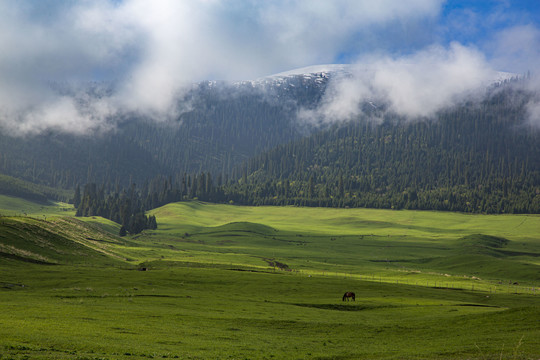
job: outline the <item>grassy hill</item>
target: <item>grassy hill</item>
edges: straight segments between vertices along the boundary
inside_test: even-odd
[[[49,203],[48,199],[61,199],[66,201],[73,197],[72,191],[64,190],[37,184],[2,174],[0,174],[0,195],[4,195],[22,198],[31,201],[40,203],[45,205]]]
[[[27,216],[0,216],[0,297],[0,356],[15,359],[138,359],[161,358],[212,359],[464,359],[535,359],[540,352],[540,310],[538,306],[540,265],[539,216],[521,215],[495,216],[432,212],[282,207],[244,207],[193,202],[171,204],[151,211],[158,218],[158,229],[127,238],[117,238],[118,225],[100,218],[72,218],[60,205],[42,208],[21,200],[0,197],[0,209],[11,203],[27,209]],[[355,291],[356,302],[342,302],[344,291]]]
[[[116,254],[114,248],[120,246],[125,246],[126,241],[118,237],[119,225],[102,218],[73,218],[75,212],[72,205],[59,202],[51,202],[43,203],[10,196],[0,195],[0,262],[6,262],[19,261],[27,263],[54,264],[74,264],[95,266],[123,264],[125,260]]]
[[[510,282],[515,277],[523,281],[540,282],[539,260],[540,248],[537,232],[540,227],[540,215],[471,215],[455,213],[361,209],[343,209],[280,207],[251,207],[205,204],[192,202],[171,204],[152,211],[159,221],[159,230],[141,236],[137,239],[148,244],[159,237],[159,243],[182,249],[185,256],[180,256],[172,250],[163,248],[160,256],[164,258],[189,261],[213,259],[214,263],[244,263],[264,267],[270,258],[288,265],[290,269],[318,273],[340,273],[359,276],[376,273],[387,280],[422,278],[418,271],[451,275],[445,280],[462,282],[464,277],[484,277],[495,282]],[[139,249],[139,257],[146,258],[145,250]]]
[[[75,211],[72,205],[66,203],[49,201],[43,202],[30,200],[19,197],[0,194],[0,215],[5,216],[28,216],[38,218],[46,218],[52,216],[75,216]]]
[[[49,265],[74,263],[92,266],[119,265],[124,259],[115,254],[113,247],[122,245],[123,241],[94,225],[69,217],[55,218],[51,220],[45,220],[26,217],[0,217],[0,261],[11,260]]]

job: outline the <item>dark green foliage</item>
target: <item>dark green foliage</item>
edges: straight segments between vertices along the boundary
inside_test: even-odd
[[[145,178],[151,173],[158,173],[166,171],[155,162],[152,155],[147,153],[138,146],[130,136],[128,131],[121,131],[116,133],[109,133],[94,137],[74,136],[62,134],[45,134],[37,136],[24,138],[16,138],[6,135],[0,134],[0,172],[35,183],[57,188],[74,189],[76,185],[92,182],[117,182],[126,186],[131,176],[134,182]]]
[[[8,176],[2,175],[0,173],[0,194],[21,197],[21,198],[37,202],[46,203],[48,199],[46,195],[39,188],[39,186]]]
[[[125,236],[127,232],[134,234],[139,233],[146,229],[157,229],[157,222],[155,216],[145,216],[145,210],[140,193],[133,184],[128,190],[124,190],[119,193],[112,193],[105,196],[105,185],[98,188],[95,183],[85,184],[83,195],[80,203],[77,209],[76,216],[100,216],[106,218],[122,225],[120,232],[120,236]]]
[[[185,174],[172,177],[156,176],[148,182],[139,190],[142,200],[142,204],[145,209],[153,209],[166,204],[179,201],[196,199],[209,202],[214,202],[218,203],[227,202],[228,198],[224,195],[222,187],[223,176],[219,175],[216,182],[210,173],[202,173],[198,174]]]
[[[45,204],[50,199],[66,201],[71,198],[70,191],[66,191],[36,184],[9,176],[0,174],[0,194],[17,197],[36,202]]]
[[[411,123],[390,114],[381,114],[385,118],[380,125],[361,120],[344,126],[337,126],[262,154],[243,165],[249,171],[241,180],[224,188],[227,197],[237,203],[260,205],[286,205],[415,209],[494,213],[540,213],[540,132],[536,129],[523,125],[527,95],[508,88],[499,91],[480,104],[469,104],[439,113],[436,121]]]
[[[80,206],[81,201],[81,197],[80,186],[77,184],[74,195],[73,202],[74,207],[77,208]]]
[[[298,125],[292,121],[300,105],[317,101],[323,93],[324,84],[310,83],[299,77],[288,86],[266,89],[255,87],[250,83],[235,85],[202,83],[195,87],[180,101],[186,108],[175,120],[166,124],[153,122],[138,118],[118,119],[118,130],[97,136],[77,136],[50,133],[24,138],[16,138],[0,132],[0,172],[33,182],[56,187],[73,189],[78,183],[112,183],[127,186],[133,182],[142,183],[156,174],[195,173],[203,171],[214,173],[233,173],[235,166],[256,154],[300,137]]]
[[[352,122],[320,129],[308,128],[303,138],[292,120],[300,107],[314,108],[320,100],[327,82],[309,83],[298,77],[279,90],[269,87],[263,91],[249,83],[233,86],[211,83],[199,84],[184,100],[192,105],[174,124],[160,125],[137,119],[119,123],[119,131],[92,138],[48,134],[29,139],[17,139],[0,135],[0,171],[32,181],[76,190],[73,199],[79,215],[97,214],[139,230],[144,220],[135,214],[172,202],[193,199],[213,202],[258,205],[291,205],[333,207],[360,207],[498,213],[540,213],[540,132],[526,124],[526,106],[531,96],[510,83],[490,92],[484,101],[465,104],[441,111],[433,120],[409,121],[379,109],[373,109],[364,117]],[[85,201],[77,183],[104,183],[101,193],[96,189],[94,199],[102,197],[100,201]],[[135,183],[145,184],[122,195],[121,187]],[[39,201],[51,196],[19,190],[15,193],[40,197]],[[136,205],[128,194],[137,192]],[[9,193],[9,185],[0,190]]]
[[[157,221],[155,216],[149,216],[148,219],[147,224],[147,228],[152,230],[156,230],[157,228]]]

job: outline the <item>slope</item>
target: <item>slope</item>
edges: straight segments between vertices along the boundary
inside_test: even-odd
[[[337,125],[309,137],[275,148],[243,164],[247,174],[227,189],[229,198],[238,203],[249,204],[331,206],[425,209],[455,211],[498,213],[540,213],[540,130],[525,125],[527,95],[509,85],[495,91],[481,103],[472,103],[440,112],[436,120],[411,122],[386,112],[374,113],[371,118],[381,118],[383,123],[377,124],[365,118],[346,125]]]
[[[110,119],[116,126],[116,130],[101,134],[73,135],[50,132],[28,137],[15,137],[0,133],[0,173],[55,187],[74,188],[77,183],[98,182],[111,182],[127,185],[133,182],[140,184],[156,174],[171,175],[178,173],[206,172],[232,174],[234,166],[261,152],[303,136],[304,130],[294,120],[299,107],[316,102],[323,94],[328,78],[316,82],[299,75],[287,77],[286,81],[258,83],[249,82],[232,84],[217,82],[204,82],[194,85],[183,97],[178,99],[178,115],[170,121],[156,122],[140,116],[132,115]]]
[[[34,202],[39,202],[42,204],[47,204],[49,199],[63,200],[65,201],[71,198],[72,196],[71,192],[36,184],[9,176],[0,174],[0,195],[5,195],[22,198]]]
[[[166,205],[151,212],[159,219],[159,229],[137,236],[140,247],[129,249],[129,257],[148,261],[155,258],[154,266],[165,266],[169,260],[172,264],[190,263],[229,267],[249,267],[262,270],[279,263],[281,268],[316,274],[327,272],[341,276],[363,277],[367,274],[377,274],[377,280],[418,282],[437,281],[464,286],[475,282],[474,278],[482,278],[494,287],[500,280],[506,284],[510,281],[538,282],[540,249],[537,233],[540,217],[533,215],[471,215],[455,213],[414,211],[398,211],[367,209],[339,209],[259,206],[251,207],[184,202]]]
[[[102,230],[97,226],[68,217],[62,217],[44,220],[27,217],[0,217],[0,262],[13,261],[53,265],[54,264],[76,264],[93,266],[106,264],[111,265],[119,265],[124,259],[116,254],[114,248],[125,243],[120,239]]]
[[[144,232],[127,240],[105,234],[97,227],[67,217],[45,221],[27,217],[0,217],[0,243],[11,252],[0,258],[0,324],[0,349],[4,358],[79,359],[219,358],[228,357],[262,359],[274,358],[437,359],[535,358],[540,349],[538,294],[539,215],[476,215],[438,212],[282,207],[246,207],[184,202],[166,205],[153,211],[161,220],[158,230]],[[436,264],[447,256],[489,257],[491,262],[473,262],[442,272],[447,264]],[[126,254],[149,271],[134,271],[134,266],[117,266],[112,253]],[[343,291],[356,291],[356,302],[342,302]],[[486,271],[485,266],[506,272],[494,278]],[[529,273],[519,273],[516,268],[530,266]],[[104,222],[99,218],[84,221]],[[30,205],[22,199],[19,206]]]

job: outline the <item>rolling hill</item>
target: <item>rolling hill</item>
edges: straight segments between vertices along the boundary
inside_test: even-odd
[[[75,210],[30,203],[22,199],[0,197],[0,208],[27,208],[28,216],[0,217],[0,306],[0,347],[3,357],[46,359],[114,358],[127,360],[154,358],[214,358],[238,356],[261,359],[299,357],[338,358],[346,352],[347,358],[388,359],[399,357],[454,359],[533,358],[540,347],[538,339],[538,215],[473,215],[437,212],[281,207],[247,207],[189,202],[173,203],[151,211],[161,220],[158,229],[124,239],[114,235],[119,226],[97,217],[78,220],[57,214],[72,215]],[[342,302],[343,291],[356,291],[356,302]]]
[[[238,203],[248,204],[330,206],[425,209],[453,211],[500,213],[540,213],[540,131],[525,124],[527,95],[509,86],[496,90],[481,103],[473,102],[442,111],[431,121],[412,122],[391,113],[381,113],[382,122],[378,125],[366,119],[332,127],[258,155],[243,164],[244,176],[228,188],[229,197]]]
[[[8,260],[47,265],[66,264],[75,264],[91,266],[107,265],[118,265],[125,260],[110,249],[111,245],[121,245],[125,243],[109,233],[102,230],[97,226],[67,217],[54,218],[48,220],[25,217],[0,217],[0,262]]]

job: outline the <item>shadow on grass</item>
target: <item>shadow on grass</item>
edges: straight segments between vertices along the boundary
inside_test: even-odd
[[[286,304],[297,306],[309,308],[313,308],[325,310],[340,311],[344,311],[348,312],[353,311],[364,311],[386,309],[404,308],[409,307],[414,307],[414,305],[404,305],[378,304],[380,305],[372,304],[319,304],[297,303],[288,303]],[[464,303],[462,304],[454,304],[449,306],[476,307],[500,308],[500,306],[495,305],[491,305],[471,303]],[[440,305],[432,305],[437,307]]]
[[[288,303],[291,305],[303,307],[313,308],[326,310],[343,311],[360,311],[380,309],[396,308],[399,306],[391,305],[382,305],[352,304],[318,304],[296,303]]]

